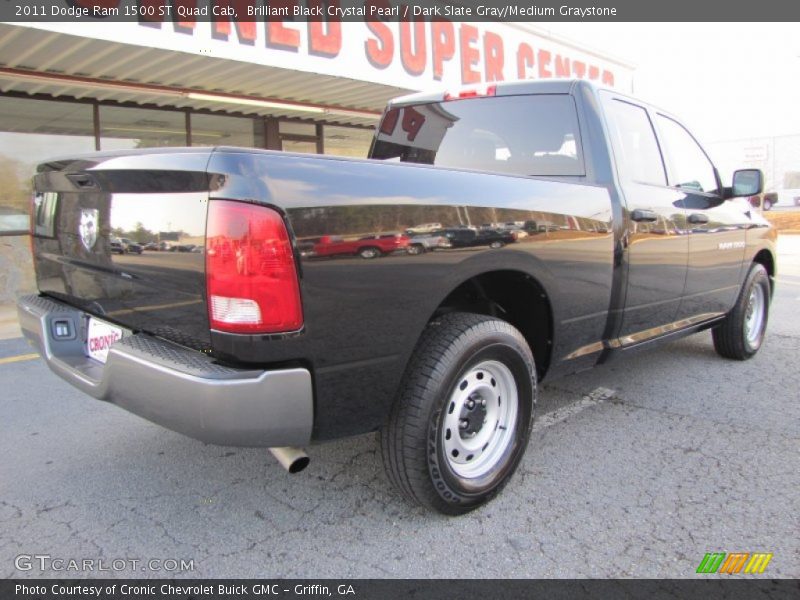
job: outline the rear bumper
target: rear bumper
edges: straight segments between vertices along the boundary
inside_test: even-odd
[[[205,442],[222,445],[268,447],[305,445],[310,441],[313,424],[313,397],[311,376],[308,370],[300,368],[277,370],[241,370],[218,365],[208,356],[145,334],[129,334],[112,346],[105,365],[86,356],[84,352],[88,314],[68,305],[41,296],[24,296],[17,301],[21,330],[57,375],[94,398],[110,402],[155,423]],[[56,337],[56,324],[64,332],[64,322],[70,335]]]

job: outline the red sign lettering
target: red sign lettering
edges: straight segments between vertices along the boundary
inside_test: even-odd
[[[342,36],[341,21],[337,19],[333,19],[329,21],[308,21],[309,50],[309,54],[327,57],[331,58],[337,56],[341,50],[342,44]],[[308,5],[311,9],[315,6],[322,6],[323,14],[326,14],[326,3],[321,0],[309,0]],[[330,0],[328,4],[335,7],[339,6],[338,0]]]
[[[518,48],[517,55],[517,77],[520,79],[526,79],[528,76],[528,69],[534,67],[534,54],[531,46],[526,43],[521,43]]]
[[[290,27],[285,26],[283,20],[274,20],[268,17],[266,25],[267,46],[273,48],[294,51],[298,51],[300,44],[300,34],[298,30]],[[279,8],[287,7],[289,14],[293,14],[295,4],[297,3],[293,0],[271,0],[270,7]]]
[[[421,20],[415,20],[413,23],[413,34],[414,42],[412,51],[412,44],[411,39],[412,35],[411,28],[412,22],[404,21],[400,22],[400,47],[401,61],[404,68],[410,75],[421,75],[424,71],[427,63],[425,31],[425,22]]]
[[[503,70],[504,66],[504,51],[503,40],[498,34],[488,31],[484,35],[484,53],[485,75],[485,81],[487,82],[504,80]]]
[[[550,67],[552,56],[550,52],[546,50],[540,49],[537,56],[538,64],[538,72],[540,78],[550,78],[553,76]]]
[[[480,57],[479,50],[472,45],[478,42],[478,29],[468,24],[462,24],[460,28],[459,35],[461,59],[461,76],[462,84],[470,84],[480,82],[480,74],[475,68]]]
[[[365,24],[375,36],[375,39],[368,39],[365,43],[365,49],[367,58],[371,65],[377,68],[382,69],[387,67],[391,64],[394,53],[394,41],[391,29],[385,24],[379,21],[370,21]],[[385,3],[380,0],[376,0],[373,2],[368,2],[366,6],[373,4],[377,6],[381,6]]]
[[[431,42],[433,69],[433,73],[434,79],[441,81],[443,76],[444,62],[452,59],[455,52],[455,41],[454,28],[451,22],[447,21],[439,21],[431,23]]]
[[[239,42],[250,45],[254,44],[257,37],[256,22],[253,20],[246,20],[248,6],[256,7],[256,0],[212,0],[217,7],[224,8],[232,7],[239,16],[244,15],[244,18],[234,20]],[[231,22],[228,17],[212,15],[212,34],[215,38],[227,40],[231,32]]]

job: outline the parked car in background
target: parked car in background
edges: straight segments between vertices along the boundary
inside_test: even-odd
[[[327,257],[341,255],[357,255],[365,259],[371,259],[400,250],[404,250],[408,247],[409,239],[406,235],[395,233],[385,233],[361,237],[357,239],[346,239],[340,236],[322,236],[313,249],[313,255],[317,257]]]
[[[500,248],[517,240],[517,236],[514,232],[491,229],[482,229],[478,230],[470,229],[446,229],[441,232],[450,242],[452,248],[458,248],[482,246],[488,246],[491,248]]]
[[[432,223],[427,223],[416,225],[405,230],[406,235],[413,235],[417,234],[428,233],[438,230],[442,229],[442,224],[438,222]]]
[[[127,238],[119,238],[124,247],[125,253],[142,254],[143,246]]]
[[[179,252],[184,253],[193,252],[196,247],[196,244],[177,244],[169,246],[169,252]]]
[[[752,206],[756,208],[760,208],[764,211],[770,211],[774,205],[778,203],[779,197],[777,192],[769,192],[749,197],[749,201]]]
[[[146,244],[143,247],[144,250],[153,251],[157,251],[158,249],[158,243],[156,242],[150,242]]]
[[[126,254],[126,248],[124,244],[120,238],[111,238],[109,243],[110,249],[111,254]]]
[[[415,236],[410,239],[407,248],[408,254],[421,254],[428,251],[432,251],[438,249],[453,247],[450,241],[441,231],[435,231],[430,233]]]

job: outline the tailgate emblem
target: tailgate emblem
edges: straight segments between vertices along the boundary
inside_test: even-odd
[[[99,211],[93,208],[90,209],[82,208],[79,229],[80,237],[83,245],[87,251],[91,251],[97,240],[97,234]]]

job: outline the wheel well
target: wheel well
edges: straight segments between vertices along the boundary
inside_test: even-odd
[[[763,249],[758,252],[754,258],[754,262],[763,265],[769,276],[771,291],[770,289],[771,294],[774,293],[774,285],[775,267],[774,258],[772,254],[769,250]]]
[[[552,343],[552,316],[550,304],[543,287],[532,277],[519,271],[492,271],[473,277],[462,283],[448,295],[435,311],[433,318],[449,312],[460,311],[489,315],[506,321],[518,329],[526,339],[533,352],[537,370],[537,374],[540,379],[544,376],[550,363]]]

